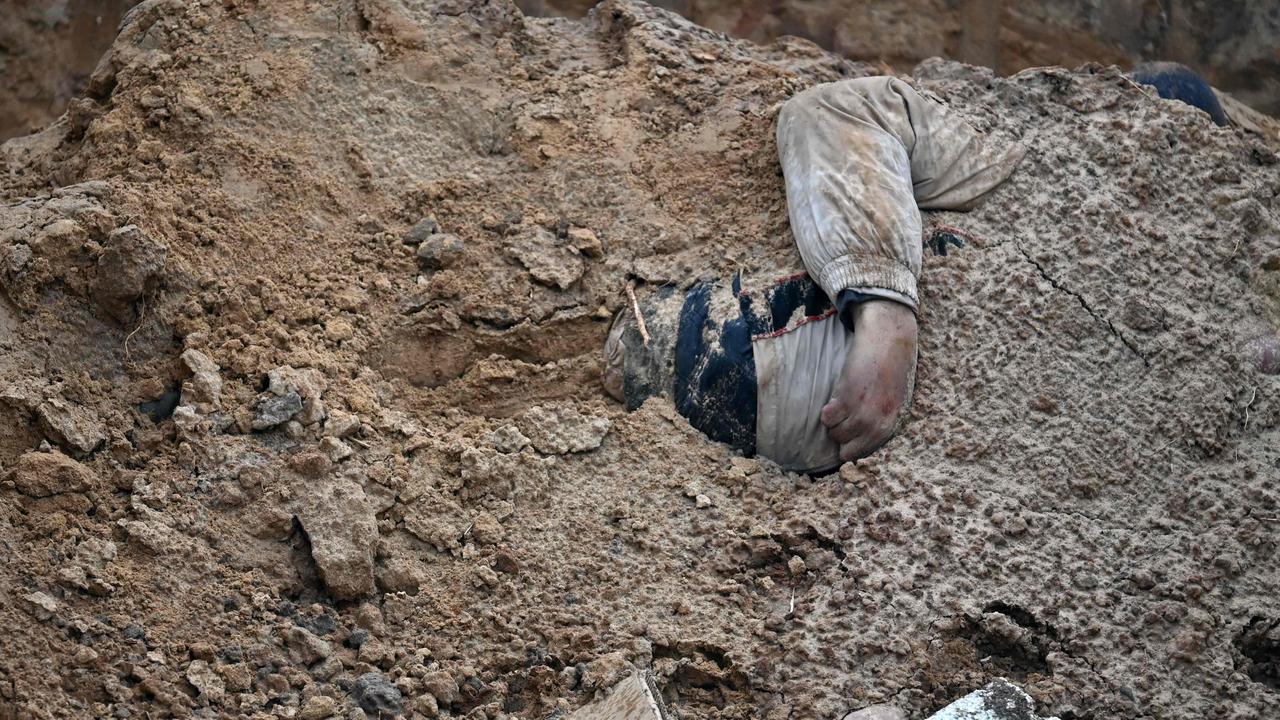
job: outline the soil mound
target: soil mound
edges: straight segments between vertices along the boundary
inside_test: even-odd
[[[1022,142],[1031,150],[1013,179],[975,213],[929,215],[967,238],[965,248],[927,261],[922,283],[922,362],[913,414],[899,438],[874,457],[819,480],[789,474],[704,439],[659,399],[628,415],[600,391],[600,346],[629,280],[643,288],[795,263],[772,133],[778,105],[808,85],[873,72],[798,39],[761,47],[729,39],[634,0],[606,1],[584,22],[527,18],[505,0],[189,1],[142,2],[68,114],[40,134],[5,142],[0,190],[0,624],[0,688],[0,718],[174,716],[543,718],[580,705],[638,668],[648,670],[680,718],[829,718],[880,701],[923,715],[999,675],[1020,683],[1046,716],[1256,719],[1276,715],[1280,429],[1274,340],[1280,313],[1277,156],[1254,137],[1143,91],[1111,68],[1043,69],[997,79],[990,71],[936,60],[917,67],[913,79],[981,128]]]

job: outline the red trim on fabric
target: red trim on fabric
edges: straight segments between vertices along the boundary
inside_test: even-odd
[[[807,316],[796,322],[794,326],[787,327],[768,333],[753,335],[752,341],[779,337],[788,333],[808,323],[818,321],[824,320],[835,315],[836,311],[834,308],[820,315],[811,316]]]

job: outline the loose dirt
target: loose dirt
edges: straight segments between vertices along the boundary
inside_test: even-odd
[[[182,2],[144,1],[64,118],[41,133],[1,145],[0,276],[0,624],[0,717],[379,717],[545,718],[581,705],[635,669],[648,669],[680,718],[831,718],[878,701],[920,717],[999,675],[1025,686],[1043,714],[1071,718],[1260,718],[1279,714],[1280,378],[1273,374],[1280,299],[1277,156],[1262,140],[1135,87],[1113,68],[1043,69],[1000,79],[987,70],[934,60],[917,67],[913,79],[979,127],[1030,148],[1018,173],[976,212],[929,214],[968,237],[964,249],[928,259],[922,280],[921,363],[915,405],[901,435],[875,456],[824,478],[798,477],[704,439],[659,398],[628,414],[600,390],[600,347],[630,279],[644,289],[796,263],[772,135],[779,103],[811,84],[874,72],[793,39],[764,47],[731,40],[633,0],[608,0],[584,22],[526,18],[507,1],[395,0]]]

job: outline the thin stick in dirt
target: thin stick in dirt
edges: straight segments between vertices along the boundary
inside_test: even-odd
[[[635,284],[634,281],[629,281],[626,287],[626,291],[630,301],[632,311],[637,322],[638,330],[642,338],[643,345],[647,347],[650,339],[644,319],[640,310],[634,288]]]

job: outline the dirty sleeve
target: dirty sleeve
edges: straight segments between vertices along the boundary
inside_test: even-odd
[[[842,290],[856,290],[863,295],[895,298],[915,309],[918,303],[916,283],[922,263],[922,226],[920,209],[968,210],[1013,173],[1025,150],[1017,144],[998,147],[936,101],[922,95],[904,81],[890,77],[870,77],[819,85],[794,97],[783,106],[778,119],[777,136],[792,231],[807,270],[835,303]]]

